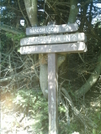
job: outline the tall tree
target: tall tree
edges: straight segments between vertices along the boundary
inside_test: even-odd
[[[40,61],[40,85],[43,93],[46,98],[47,98],[48,88],[47,79],[48,79],[47,75],[48,77],[47,70],[47,65],[46,61],[47,59],[47,55],[42,54],[41,53],[39,57]],[[37,15],[37,2],[38,1],[34,0],[29,1],[31,2],[24,0],[25,5],[28,16],[29,19],[32,26],[34,26],[38,24]],[[77,0],[70,0],[69,6],[68,10],[69,8],[69,13],[68,18],[66,23],[75,23],[76,21],[77,16],[79,12],[79,7],[76,5],[80,2]],[[77,93],[76,91],[76,96],[78,93],[79,98],[81,96],[89,90],[91,86],[95,83],[99,75],[100,74],[97,74],[95,82],[93,81],[94,79],[92,75],[90,79],[90,80],[88,78],[88,82],[85,83],[86,85],[86,90],[80,89]],[[87,10],[87,6],[89,6],[89,1],[86,1],[86,3],[83,3],[83,1],[81,1],[82,5],[81,5],[83,9],[86,9],[84,10],[81,10],[81,12],[84,11],[83,12],[85,16],[88,11]],[[91,19],[92,3],[92,1],[90,7],[90,13],[89,18],[90,16],[89,20],[91,24],[92,17]],[[83,21],[82,21],[80,26],[82,26],[81,28],[83,31],[84,23],[83,25],[81,24],[85,22]],[[93,84],[90,85],[89,85],[89,89],[87,85],[89,84],[86,83],[90,83],[89,82],[91,79],[92,83]],[[56,9],[51,8],[53,9],[52,10],[56,13],[57,13]],[[46,1],[46,4],[51,6],[49,2]],[[61,64],[58,65],[60,65],[65,61],[63,60],[61,63]],[[58,57],[58,62],[60,62],[59,59]],[[98,71],[99,73],[101,72],[99,71]],[[62,58],[64,59],[66,58]],[[83,90],[83,92],[81,91]],[[79,92],[80,90],[80,94]]]

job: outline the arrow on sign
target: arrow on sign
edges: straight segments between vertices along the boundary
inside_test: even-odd
[[[77,46],[78,45],[74,44],[71,46],[73,49],[74,50],[76,50]]]
[[[71,42],[84,41],[86,40],[86,37],[84,33],[76,33],[74,34],[57,35],[52,35],[44,36],[34,37],[30,37],[24,38],[20,40],[20,45],[23,46],[40,44],[40,45],[43,44],[51,44],[55,43],[53,44],[58,43],[65,43],[69,42],[67,43]]]

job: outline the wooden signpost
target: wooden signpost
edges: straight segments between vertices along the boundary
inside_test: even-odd
[[[64,33],[69,32],[73,32],[78,30],[78,28],[77,24],[68,24],[70,25],[65,24],[63,25],[52,25],[48,26],[38,27],[27,28],[26,30],[26,34],[28,35],[32,35],[49,34],[58,34],[62,33],[61,35],[50,35],[46,36],[46,35],[34,37],[28,37],[21,39],[20,44],[21,45],[20,52],[22,54],[32,54],[47,53],[48,55],[48,100],[49,126],[49,134],[58,134],[58,83],[57,60],[57,53],[73,53],[86,52],[87,48],[84,42],[86,41],[86,38],[84,33],[74,33],[64,34]]]

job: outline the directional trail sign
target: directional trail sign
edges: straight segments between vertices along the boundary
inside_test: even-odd
[[[27,28],[26,30],[26,34],[29,35],[39,35],[41,36],[29,37],[28,37],[21,39],[20,44],[21,45],[20,52],[22,54],[34,54],[47,53],[48,55],[48,102],[49,124],[49,134],[58,134],[58,80],[57,76],[58,72],[57,67],[57,53],[73,53],[86,52],[87,50],[87,48],[85,44],[86,40],[86,37],[84,33],[73,33],[71,32],[76,32],[78,29],[78,25],[76,24],[64,24],[62,25],[52,25],[39,27],[35,27]],[[47,34],[55,34],[53,35],[45,35]]]
[[[51,35],[45,36],[33,37],[29,37],[21,39],[20,44],[21,46],[28,45],[41,44],[39,45],[43,44],[47,44],[60,43],[65,43],[69,42],[67,43],[71,42],[84,41],[86,41],[86,37],[84,33],[75,33],[73,34],[56,35]]]
[[[62,44],[56,44],[48,45],[44,45],[30,46],[21,47],[20,49],[20,53],[23,54],[32,54],[35,53],[33,54],[46,53],[61,53],[65,52],[66,54],[66,52],[70,53],[85,52],[86,50],[86,46],[84,42],[78,42],[76,43]]]
[[[56,34],[60,33],[73,32],[78,30],[78,26],[75,22],[75,24],[69,24],[55,25],[42,26],[36,27],[32,27],[26,28],[26,35],[32,35],[47,34],[52,34],[56,33],[54,34],[58,33]]]

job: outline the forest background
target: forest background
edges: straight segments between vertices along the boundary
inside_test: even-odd
[[[47,134],[48,130],[48,107],[47,96],[44,91],[45,88],[47,88],[47,66],[46,62],[42,63],[41,61],[47,61],[47,55],[21,55],[19,51],[20,47],[20,39],[26,36],[25,31],[27,27],[49,25],[47,24],[53,23],[57,25],[63,24],[74,23],[76,22],[80,29],[76,32],[83,32],[87,35],[87,40],[86,44],[88,49],[86,53],[78,54],[70,54],[60,55],[64,57],[64,61],[58,66],[59,82],[59,130],[60,134],[71,134],[76,131],[82,134],[101,134],[101,95],[101,42],[101,1],[99,0],[46,0],[32,0],[28,1],[24,0],[0,0],[0,78],[1,108],[1,112],[5,113],[16,114],[16,120],[12,121],[11,125],[7,131],[18,131],[21,126],[27,133],[40,134]],[[1,132],[6,128],[3,121],[1,119]],[[25,119],[27,119],[27,124],[22,125]],[[44,79],[44,83],[42,86],[42,79]]]

